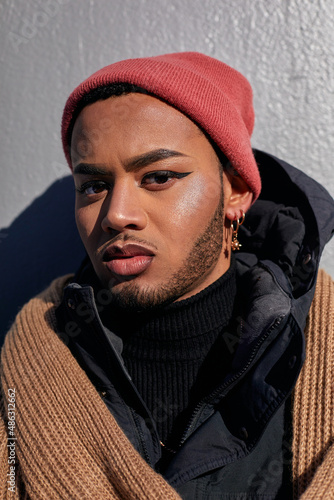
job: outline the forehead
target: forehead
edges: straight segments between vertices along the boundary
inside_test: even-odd
[[[129,148],[140,141],[144,142],[143,147],[155,147],[163,142],[167,146],[169,142],[178,143],[186,141],[195,141],[199,138],[206,138],[198,126],[181,112],[164,102],[152,96],[137,93],[125,94],[127,95],[115,96],[87,105],[80,113],[74,125],[72,136],[72,153],[79,141],[81,145],[85,142],[100,144],[106,137],[125,142]]]

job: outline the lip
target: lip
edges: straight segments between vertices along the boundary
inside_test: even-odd
[[[144,272],[151,264],[155,254],[148,248],[137,244],[129,243],[123,246],[115,244],[108,247],[103,254],[103,260],[106,264],[106,267],[114,274],[121,276],[135,276]]]

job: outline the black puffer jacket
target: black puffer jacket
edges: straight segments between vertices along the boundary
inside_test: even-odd
[[[263,182],[263,189],[260,198],[248,212],[246,220],[239,233],[242,249],[237,255],[238,289],[239,310],[231,327],[222,333],[221,346],[234,354],[230,372],[219,380],[214,391],[203,398],[194,410],[182,437],[178,451],[161,472],[184,499],[290,499],[289,464],[291,460],[288,428],[289,398],[301,368],[304,356],[303,333],[308,312],[313,297],[321,250],[334,231],[334,202],[325,189],[298,170],[279,160],[260,151],[255,151]],[[98,312],[103,306],[94,296],[93,287],[84,284],[87,274],[82,273],[65,289],[63,302],[58,311],[58,323],[70,348],[104,398],[106,404],[134,446],[152,467],[156,468],[161,456],[161,448],[153,420],[126,371],[121,356],[122,344],[119,338],[102,325]]]

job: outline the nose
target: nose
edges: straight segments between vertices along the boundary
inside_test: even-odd
[[[102,210],[104,210],[101,226],[104,231],[109,232],[113,230],[121,233],[124,229],[130,229],[141,230],[145,228],[147,223],[147,217],[144,209],[142,203],[140,188],[133,183],[133,181],[126,179],[116,182],[104,201]]]

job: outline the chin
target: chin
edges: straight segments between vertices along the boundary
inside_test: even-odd
[[[141,311],[148,311],[160,308],[161,307],[176,300],[176,298],[171,294],[165,294],[163,287],[154,287],[146,285],[140,285],[133,280],[130,282],[125,282],[110,286],[109,287],[110,293],[111,291],[112,304],[118,307],[132,311],[140,312]]]

